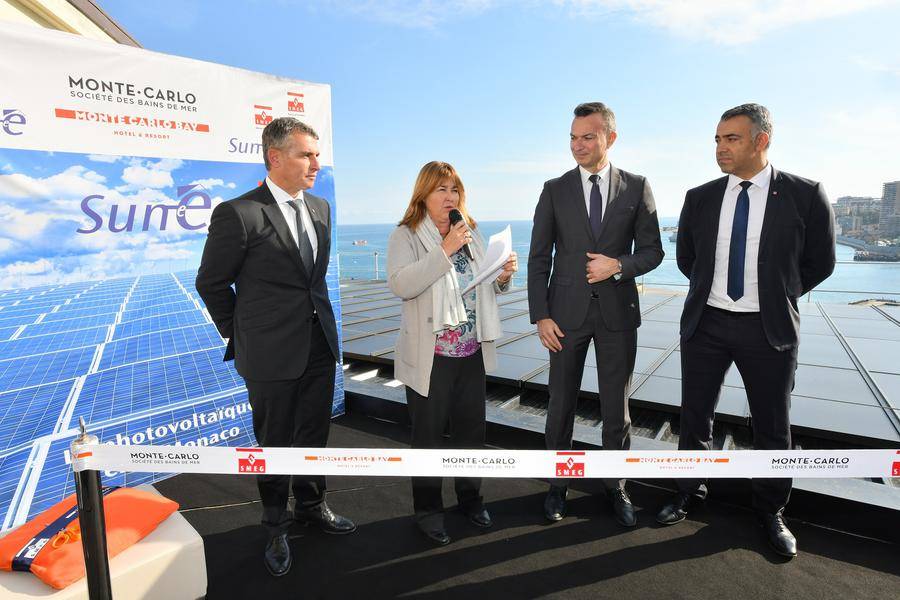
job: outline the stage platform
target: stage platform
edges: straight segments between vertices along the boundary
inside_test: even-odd
[[[716,486],[706,506],[679,525],[664,528],[654,523],[655,510],[667,498],[666,482],[628,483],[638,512],[638,527],[628,530],[616,525],[596,481],[580,481],[570,492],[570,515],[560,523],[546,524],[541,513],[546,484],[536,480],[485,479],[482,489],[496,526],[487,532],[476,530],[456,511],[448,512],[447,527],[454,542],[439,549],[420,536],[412,523],[410,486],[407,478],[330,477],[329,505],[359,523],[357,533],[338,537],[302,527],[292,529],[291,543],[296,562],[284,578],[269,577],[261,561],[266,537],[259,522],[258,494],[253,477],[181,475],[157,484],[161,493],[180,502],[182,513],[204,538],[209,584],[208,599],[291,598],[574,598],[704,598],[820,600],[833,597],[869,599],[895,597],[900,586],[899,548],[896,522],[886,521],[870,507],[849,502],[812,502],[803,492],[794,497],[787,519],[799,542],[800,555],[788,562],[770,551],[750,509],[731,501],[750,494],[738,485]],[[337,447],[404,447],[409,436],[407,427],[352,413],[334,421],[329,445]],[[842,532],[841,522],[872,520],[871,536]],[[455,507],[451,484],[445,481],[445,505]],[[503,438],[494,426],[490,439]]]

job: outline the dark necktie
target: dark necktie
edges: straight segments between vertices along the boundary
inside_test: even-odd
[[[291,200],[287,203],[294,209],[298,236],[298,244],[303,264],[308,273],[312,273],[314,262],[312,248],[310,240],[305,228],[301,217],[300,206],[298,200]]]
[[[748,181],[740,182],[741,189],[738,195],[732,226],[729,255],[727,283],[727,294],[734,301],[739,300],[744,294],[744,273],[746,250],[746,243],[749,214],[749,195],[747,190],[752,184]]]
[[[590,208],[589,220],[591,225],[591,229],[595,239],[599,238],[602,221],[602,196],[598,182],[600,178],[598,174],[593,174],[588,178],[592,183],[589,202]]]

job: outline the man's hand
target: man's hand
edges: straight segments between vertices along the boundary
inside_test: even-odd
[[[537,320],[537,326],[540,340],[543,346],[547,348],[552,352],[556,352],[562,350],[562,345],[559,338],[565,337],[558,325],[550,318]]]
[[[608,257],[602,254],[586,253],[589,259],[586,264],[586,275],[588,283],[596,283],[607,279],[620,271],[619,261],[615,258]]]

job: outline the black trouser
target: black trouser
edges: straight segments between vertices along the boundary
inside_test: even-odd
[[[444,447],[443,435],[449,424],[449,442],[447,446],[451,448],[483,448],[485,436],[485,374],[482,350],[468,357],[458,358],[435,355],[430,378],[429,394],[426,398],[407,386],[406,394],[412,425],[411,448],[431,449]],[[439,477],[412,477],[414,511],[418,520],[429,518],[440,521],[443,509],[442,486],[443,479]],[[455,490],[460,508],[466,512],[473,512],[481,509],[482,499],[480,494],[481,478],[456,477]]]
[[[602,421],[602,448],[612,450],[630,450],[630,430],[631,424],[628,402],[628,394],[636,353],[636,330],[612,331],[607,328],[597,299],[592,299],[584,322],[579,328],[563,329],[564,337],[560,339],[562,350],[550,353],[549,400],[545,429],[546,448],[550,450],[569,450],[572,446],[576,405],[580,390],[586,355],[590,341],[594,340],[598,377],[598,387]],[[625,479],[603,479],[606,488],[624,487]],[[566,487],[569,479],[552,479],[551,484]]]
[[[679,450],[710,450],[713,434],[714,413],[727,369],[734,363],[741,374],[749,403],[755,448],[765,450],[785,450],[791,447],[789,412],[797,360],[797,348],[779,352],[768,343],[759,313],[735,313],[707,306],[693,336],[681,343],[682,385],[681,427]],[[785,507],[789,499],[792,483],[791,478],[757,479],[752,480],[753,506],[761,512],[777,513]],[[706,496],[705,479],[678,479],[679,490]]]
[[[325,447],[328,439],[334,391],[335,360],[321,326],[313,325],[311,334],[309,359],[305,371],[298,379],[270,381],[245,380],[253,413],[254,434],[260,447]],[[287,510],[289,489],[293,490],[297,508],[314,506],[323,501],[326,488],[325,476],[257,475],[257,482],[263,509],[262,522],[272,537],[286,532],[292,520]]]

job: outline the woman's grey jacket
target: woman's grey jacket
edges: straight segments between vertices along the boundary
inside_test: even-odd
[[[396,344],[394,363],[394,377],[423,396],[428,396],[436,337],[432,324],[432,298],[431,285],[454,267],[439,244],[429,253],[414,232],[405,226],[399,226],[390,236],[387,254],[388,285],[391,291],[402,299],[402,324]],[[496,368],[495,342],[489,341],[480,344],[486,372]],[[495,282],[491,289],[495,293],[507,290],[510,282],[501,286]]]

